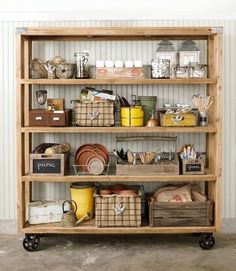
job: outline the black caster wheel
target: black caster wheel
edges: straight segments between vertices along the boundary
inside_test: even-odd
[[[39,247],[40,242],[40,238],[39,235],[34,234],[32,235],[26,235],[23,241],[23,246],[25,250],[31,252],[36,251]]]
[[[199,245],[202,249],[207,250],[211,249],[215,244],[215,240],[213,234],[211,233],[203,233],[200,237],[199,241]]]

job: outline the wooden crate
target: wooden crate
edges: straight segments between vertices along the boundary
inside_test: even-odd
[[[157,175],[155,174],[162,175],[178,175],[179,173],[179,160],[176,151],[176,143],[177,137],[161,136],[128,136],[124,137],[117,137],[116,140],[117,142],[121,142],[146,141],[144,142],[151,141],[163,141],[174,142],[175,148],[175,152],[173,152],[174,156],[171,156],[171,160],[163,159],[161,162],[148,164],[141,164],[141,161],[139,161],[137,156],[137,160],[136,164],[122,163],[117,163],[116,166],[116,174],[119,175]],[[138,154],[137,151],[136,154]]]
[[[102,196],[98,194],[95,194],[95,225],[99,227],[141,227],[141,221],[142,205],[141,203],[142,193],[140,189],[137,196],[127,197],[128,196],[114,195],[116,194],[106,196]]]
[[[69,167],[69,155],[70,154],[67,153],[63,154],[55,154],[51,155],[39,154],[30,154],[30,174],[33,175],[56,175],[56,176],[60,175],[64,176]]]
[[[184,175],[200,175],[204,174],[204,159],[190,159],[184,160],[180,158],[181,172]]]
[[[149,225],[153,227],[179,227],[186,226],[184,227],[191,226],[211,226],[213,222],[213,202],[211,201],[202,202],[198,201],[195,201],[183,203],[157,202],[151,201],[149,203]]]
[[[174,159],[176,160],[161,162],[163,163],[147,164],[138,164],[134,165],[130,164],[117,164],[116,167],[116,174],[119,175],[156,175],[154,174],[163,175],[178,175],[179,173],[179,163],[178,159]]]
[[[168,114],[160,113],[160,125],[164,127],[176,127],[174,126],[181,127],[190,127],[197,126],[197,122],[198,120],[196,114],[192,113],[188,113],[172,114]]]
[[[137,67],[130,68],[123,67],[119,68],[96,68],[96,78],[115,78],[113,79],[120,78],[126,78],[139,79],[143,79],[144,77],[144,68],[135,68]]]

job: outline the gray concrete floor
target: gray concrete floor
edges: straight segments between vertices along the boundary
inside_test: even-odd
[[[199,237],[191,235],[133,235],[129,236],[121,235],[98,236],[64,235],[49,235],[41,237],[40,251],[34,252],[28,252],[23,249],[22,244],[23,236],[11,235],[0,235],[0,271],[22,271],[20,270],[29,271],[49,270],[62,271],[89,270],[98,271],[102,270],[113,271],[138,271],[142,270],[149,271],[181,271],[185,270],[190,271],[200,270],[213,271],[236,271],[236,234],[215,234],[216,244],[212,250],[207,251],[200,248],[198,244]]]

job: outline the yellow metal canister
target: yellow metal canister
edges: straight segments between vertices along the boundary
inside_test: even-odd
[[[144,117],[144,113],[143,108],[142,106],[133,106],[129,107],[121,107],[121,126],[143,126]]]
[[[93,217],[94,209],[94,196],[93,198],[94,193],[94,189],[89,183],[88,185],[84,184],[77,183],[73,183],[70,188],[71,192],[71,199],[75,201],[77,205],[77,209],[76,214],[77,219],[79,219],[89,214],[89,216]]]

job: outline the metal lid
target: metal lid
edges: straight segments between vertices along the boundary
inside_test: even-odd
[[[89,55],[90,51],[88,50],[80,50],[82,51],[75,52],[74,55],[75,56],[84,54]]]
[[[188,39],[186,40],[182,43],[180,50],[179,48],[179,51],[199,51],[198,47],[197,47],[195,42],[190,39]]]
[[[162,40],[159,44],[159,46],[156,51],[157,52],[174,52],[176,51],[174,47],[172,46],[173,44],[168,40]]]
[[[76,183],[72,183],[70,187],[73,188],[81,189],[90,188],[94,187],[93,183],[84,183],[74,182]]]

